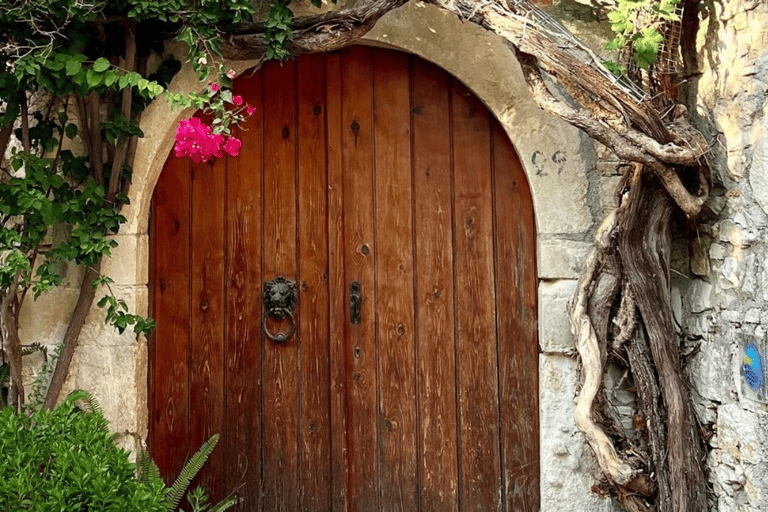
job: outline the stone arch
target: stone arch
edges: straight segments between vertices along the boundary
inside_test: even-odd
[[[451,13],[417,3],[410,3],[384,17],[360,43],[387,47],[412,53],[441,67],[468,86],[500,122],[519,155],[531,189],[538,241],[539,279],[575,278],[580,252],[574,258],[570,240],[583,240],[593,224],[593,217],[587,204],[588,196],[598,194],[588,177],[588,169],[594,166],[594,151],[576,129],[545,113],[533,102],[513,54],[500,38],[473,24],[464,23]],[[134,165],[134,178],[130,193],[130,204],[123,210],[127,220],[120,234],[120,246],[104,270],[111,275],[123,275],[127,294],[133,294],[129,302],[139,314],[148,312],[147,295],[149,248],[147,232],[151,201],[155,186],[173,145],[176,124],[189,112],[171,110],[165,101],[156,101],[143,113],[142,126],[145,136],[140,141]],[[147,402],[147,352],[145,342],[134,342],[130,376],[123,379],[123,390],[132,381],[131,396],[121,396],[122,404],[105,404],[105,411],[116,431],[130,431],[145,439],[148,431]],[[542,432],[560,430],[574,433],[567,404],[546,413],[544,409],[575,389],[568,362],[543,362],[539,393]],[[567,351],[570,339],[562,298],[571,293],[572,281],[552,281],[539,288],[540,305],[551,311],[562,309],[553,322],[548,315],[539,317],[539,344],[544,353]],[[173,81],[171,90],[187,92],[202,88],[190,66],[185,66]],[[560,464],[548,460],[542,443],[542,487],[546,484],[545,469]],[[226,63],[239,74],[254,66],[256,61]],[[88,382],[88,386],[99,394],[99,389],[110,390],[115,385],[103,382]],[[100,323],[103,313],[94,307],[91,325]],[[83,378],[75,376],[70,386],[80,386]],[[92,327],[97,336],[103,336],[105,329]],[[187,51],[180,45],[176,51],[181,58]],[[547,390],[551,379],[558,381]],[[542,322],[550,322],[553,326],[545,327]]]

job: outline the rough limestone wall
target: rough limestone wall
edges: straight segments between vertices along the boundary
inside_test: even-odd
[[[768,143],[768,3],[758,0],[721,2],[705,2],[705,16],[698,36],[700,64],[704,73],[693,86],[698,89],[699,128],[713,142],[712,161],[716,188],[709,202],[709,220],[699,227],[700,236],[687,247],[679,244],[675,252],[677,270],[674,279],[673,299],[684,331],[702,339],[686,370],[699,395],[697,409],[700,419],[713,434],[710,439],[709,476],[716,498],[713,511],[768,511],[768,406],[749,389],[740,373],[747,336],[754,335],[758,341],[765,340],[768,329]]]

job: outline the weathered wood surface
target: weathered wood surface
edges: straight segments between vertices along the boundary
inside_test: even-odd
[[[420,426],[419,439],[421,502],[423,511],[458,511],[458,452],[456,448],[457,422],[456,354],[453,341],[455,333],[452,209],[450,105],[450,77],[436,71],[432,65],[412,66],[413,82],[412,94],[414,209],[416,244],[416,296],[418,371]]]
[[[154,311],[159,325],[151,353],[153,396],[151,446],[165,477],[173,474],[205,436],[221,431],[222,443],[204,476],[218,498],[235,491],[245,499],[238,510],[405,510],[538,510],[538,432],[535,245],[531,198],[520,163],[505,134],[481,103],[463,85],[435,67],[406,54],[357,47],[337,54],[317,55],[280,65],[269,63],[255,75],[237,80],[234,89],[258,110],[246,126],[241,157],[196,166],[171,158],[160,178],[155,198],[152,230]],[[298,282],[297,333],[284,343],[274,343],[261,334],[262,283],[280,275]],[[350,323],[349,292],[351,281],[360,281],[363,299],[359,324]],[[288,321],[269,320],[273,332],[287,329]]]

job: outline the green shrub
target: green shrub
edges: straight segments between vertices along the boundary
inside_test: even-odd
[[[116,446],[113,442],[107,423],[95,401],[86,392],[75,392],[53,411],[41,410],[29,416],[18,414],[9,406],[0,410],[0,510],[45,512],[118,511],[164,512],[168,510],[164,502],[164,488],[161,482],[140,482],[135,477],[135,466],[129,460],[129,452]]]
[[[218,442],[218,435],[214,435],[192,456],[170,488],[166,488],[155,465],[145,452],[139,453],[139,468],[129,461],[129,452],[116,446],[99,406],[89,393],[76,390],[61,404],[52,411],[43,409],[28,415],[18,413],[11,407],[0,408],[0,510],[14,512],[168,512],[176,510],[190,483],[205,463]],[[233,495],[215,505],[209,504],[205,491],[198,488],[186,494],[193,512],[223,512],[238,501]]]

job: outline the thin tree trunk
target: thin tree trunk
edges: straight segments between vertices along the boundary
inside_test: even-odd
[[[51,409],[56,405],[59,395],[68,375],[71,361],[78,344],[79,336],[95,296],[94,281],[100,274],[101,260],[92,266],[86,267],[84,277],[81,284],[79,297],[62,342],[63,346],[58,360],[42,408]]]
[[[17,292],[21,273],[17,272],[11,285],[6,295],[0,304],[0,312],[3,331],[3,338],[8,349],[11,381],[9,391],[8,404],[15,407],[18,411],[24,402],[24,392],[22,376],[22,356],[21,341],[18,334],[17,316],[18,304]]]

